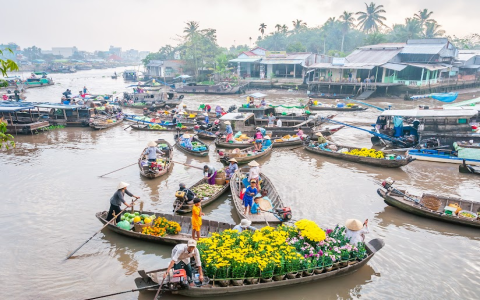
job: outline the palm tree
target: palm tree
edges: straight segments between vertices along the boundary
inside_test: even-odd
[[[433,11],[428,11],[428,9],[424,9],[420,11],[417,12],[419,13],[414,14],[414,18],[418,20],[423,28],[426,22],[430,22],[435,20],[430,19],[430,18],[433,13]]]
[[[278,24],[276,24],[275,27],[277,30],[277,32],[280,32],[282,28],[282,25]]]
[[[406,18],[405,21],[405,26],[404,28],[405,32],[405,36],[407,37],[407,41],[409,39],[415,39],[420,37],[422,33],[422,28],[421,23],[418,19],[412,18]]]
[[[350,28],[354,26],[355,18],[351,12],[344,11],[342,15],[340,15],[339,19],[341,20],[342,28],[342,37],[341,48],[341,52],[344,52],[344,42],[345,36],[348,32]]]
[[[359,22],[357,26],[361,27],[362,30],[368,33],[374,32],[379,30],[379,25],[384,26],[385,17],[380,14],[386,13],[383,5],[377,5],[372,2],[368,6],[365,2],[366,8],[366,12],[357,12],[356,14],[360,16],[357,19]]]
[[[199,27],[199,23],[195,21],[188,21],[190,22],[186,22],[186,28],[185,26],[183,32],[187,34],[187,37],[189,37],[196,33],[197,32]]]
[[[445,34],[445,31],[439,28],[442,26],[440,25],[435,21],[434,20],[430,21],[427,21],[425,24],[424,38],[434,38],[442,36]]]
[[[264,34],[266,27],[267,29],[267,25],[265,23],[261,23],[259,29],[260,33],[261,31],[262,37],[262,39]]]
[[[281,29],[282,29],[282,33],[285,34],[288,32],[288,26],[287,26],[284,24]]]
[[[302,20],[297,19],[293,21],[292,22],[294,27],[294,31],[298,32],[298,31],[307,26],[307,23],[302,21]]]

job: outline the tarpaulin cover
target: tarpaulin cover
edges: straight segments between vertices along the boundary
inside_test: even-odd
[[[458,93],[431,93],[433,94],[422,95],[418,95],[412,96],[409,98],[414,99],[419,99],[430,98],[443,102],[448,103],[452,102],[456,100],[458,96]]]

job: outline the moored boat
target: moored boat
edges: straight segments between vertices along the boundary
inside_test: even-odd
[[[175,244],[186,243],[191,237],[191,232],[192,226],[191,221],[191,217],[160,213],[141,211],[142,214],[154,215],[158,218],[163,217],[170,221],[176,221],[181,227],[181,231],[175,235],[157,236],[144,234],[136,231],[123,229],[111,223],[106,228],[118,234],[151,242],[167,244]],[[227,223],[210,220],[202,218],[201,236],[206,237],[211,233],[218,232],[228,229],[231,229],[236,225]],[[103,224],[107,223],[107,217],[108,211],[102,211],[104,212],[99,212],[95,215]]]
[[[435,162],[448,163],[459,164],[463,164],[463,160],[470,165],[475,165],[480,166],[480,159],[459,158],[456,151],[448,150],[442,150],[420,149],[408,150],[407,154],[418,160]]]
[[[338,111],[345,112],[364,111],[368,109],[360,106],[356,106],[348,107],[349,106],[341,107],[336,107],[324,105],[314,105],[309,107],[309,110],[314,111]]]
[[[158,140],[152,144],[165,154],[156,153],[157,159],[155,162],[149,162],[147,157],[143,154],[147,148],[144,149],[138,161],[138,165],[140,170],[140,174],[145,177],[151,179],[159,177],[167,173],[172,169],[173,165],[172,158],[173,160],[173,149],[170,143],[163,139]]]
[[[0,101],[0,120],[6,123],[6,133],[11,134],[32,134],[46,129],[49,125],[49,121],[44,121],[38,118],[38,114],[34,117],[35,107],[28,103],[15,102],[5,101]]]
[[[194,147],[191,149],[186,148],[182,143],[181,139],[183,138],[179,137],[176,137],[177,140],[175,145],[179,148],[179,150],[190,155],[203,157],[208,156],[209,150],[208,145],[206,144],[195,136],[194,136],[191,142]]]
[[[415,159],[407,155],[406,157],[398,155],[391,154],[391,159],[364,156],[347,154],[342,152],[350,152],[353,150],[359,150],[358,148],[340,145],[335,145],[339,150],[335,151],[322,147],[318,146],[316,143],[312,143],[304,147],[304,149],[310,152],[347,161],[349,161],[376,166],[383,167],[392,168],[396,168],[404,166],[408,164]],[[367,149],[370,150],[376,151],[373,149]],[[332,146],[334,144],[328,143]],[[341,150],[345,151],[339,152]]]
[[[276,137],[272,137],[271,140],[274,141],[273,146],[273,148],[283,147],[294,146],[298,146],[303,144],[303,140],[298,137],[299,136],[293,135],[295,136],[285,136],[281,137],[277,136]]]
[[[391,187],[391,184],[384,182],[383,185],[386,190],[380,188],[376,191],[383,200],[389,205],[410,213],[420,216],[440,221],[473,227],[480,228],[480,221],[478,218],[478,212],[480,212],[480,202],[478,202],[443,196],[439,196],[425,193],[420,197],[414,196],[403,190],[398,190]],[[462,215],[467,212],[467,216]],[[466,217],[470,215],[473,217]]]
[[[230,188],[229,184],[223,183],[219,189],[215,193],[208,197],[204,197],[198,193],[195,193],[196,189],[209,184],[207,182],[203,177],[202,179],[190,187],[188,189],[194,192],[196,196],[202,200],[201,202],[202,208],[216,200],[222,195]],[[191,212],[194,204],[192,203],[185,203],[185,199],[181,199],[177,198],[173,204],[174,211],[178,213],[186,213]]]
[[[227,152],[225,152],[218,150],[218,153],[220,157],[220,161],[225,165],[229,165],[229,159],[234,158],[237,160],[237,164],[242,165],[240,164],[245,164],[251,161],[268,155],[272,152],[275,142],[271,146],[266,149],[259,152],[254,150],[254,145],[248,148],[242,149],[237,152],[233,152],[234,150]]]
[[[476,174],[480,175],[480,167],[478,166],[467,165],[464,160],[463,162],[459,167],[459,172],[462,173],[469,173]]]
[[[253,144],[253,142],[239,142],[234,139],[230,142],[226,142],[225,138],[221,137],[219,137],[215,140],[215,144],[217,148],[237,148],[242,149],[251,147]]]
[[[193,129],[193,127],[188,127],[184,126],[180,128],[176,126],[172,125],[161,125],[161,128],[158,128],[154,127],[155,125],[144,124],[136,123],[138,124],[130,125],[131,128],[135,130],[146,131],[180,131],[184,132],[185,131],[189,131]]]
[[[98,117],[91,119],[89,125],[92,129],[97,130],[107,129],[118,125],[122,123],[123,122],[123,118],[118,118],[114,116],[109,116],[111,117]]]
[[[211,139],[209,140],[216,139],[218,135],[211,131],[201,130],[195,130],[195,133],[199,138],[204,139]]]

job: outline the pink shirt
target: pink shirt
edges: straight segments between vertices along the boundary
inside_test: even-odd
[[[255,139],[263,139],[263,137],[261,133],[262,132],[256,132],[255,137]]]

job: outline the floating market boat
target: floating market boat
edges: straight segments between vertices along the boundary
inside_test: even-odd
[[[240,169],[231,176],[230,183],[232,198],[236,211],[240,219],[248,219],[254,223],[259,223],[276,224],[281,223],[284,221],[278,210],[282,210],[286,207],[283,202],[270,179],[263,173],[260,174],[261,182],[261,189],[268,191],[267,195],[268,199],[263,198],[261,206],[266,212],[263,211],[256,215],[249,214],[245,216],[244,212],[245,208],[242,200],[240,196],[243,192],[245,188],[243,182],[245,177],[248,177],[248,167],[245,171]]]
[[[352,150],[363,151],[356,148],[347,146],[339,145],[335,145],[338,150],[336,151],[331,150],[317,146],[314,142],[309,145],[304,147],[304,149],[310,152],[343,160],[366,164],[382,167],[392,168],[396,168],[404,166],[416,159],[409,156],[404,157],[399,155],[391,154],[387,155],[387,158],[377,157],[371,157],[359,155],[355,155],[343,153],[341,152],[347,152],[351,153]],[[373,149],[369,149],[366,151],[376,151]],[[334,144],[329,143],[330,146]],[[383,153],[380,155],[383,156]]]
[[[229,159],[234,158],[237,160],[237,165],[245,164],[251,161],[268,155],[272,152],[275,142],[273,142],[271,146],[266,149],[259,152],[254,151],[254,145],[248,148],[242,149],[237,152],[232,152],[236,150],[233,150],[229,152],[224,152],[218,149],[217,151],[220,157],[220,161],[225,165],[229,165]]]
[[[217,138],[217,134],[211,131],[201,130],[195,130],[195,133],[199,138],[204,139],[211,139],[209,140],[215,139]]]
[[[478,166],[467,165],[465,161],[462,162],[464,163],[459,166],[459,172],[462,173],[469,173],[476,174],[480,175],[480,167]]]
[[[145,234],[131,230],[122,229],[114,224],[109,224],[106,228],[118,234],[147,241],[166,244],[175,244],[186,243],[191,237],[191,231],[192,227],[191,222],[191,217],[160,213],[148,212],[144,211],[140,214],[154,215],[158,218],[163,217],[170,221],[176,221],[181,227],[181,231],[175,235],[157,236]],[[227,229],[231,229],[236,225],[227,223],[210,220],[202,218],[202,225],[200,233],[202,237],[207,237],[210,233],[221,232]],[[107,219],[108,211],[102,211],[104,212],[99,212],[95,215],[103,224],[107,224]]]
[[[298,146],[303,144],[303,140],[298,137],[295,135],[291,137],[287,136],[281,137],[274,137],[270,138],[274,141],[273,145],[273,148],[283,147],[294,146]]]
[[[433,195],[424,193],[421,197],[413,196],[402,190],[391,189],[391,185],[385,182],[382,184],[386,190],[378,189],[377,192],[384,200],[387,204],[400,209],[406,212],[420,216],[445,222],[480,228],[480,220],[477,218],[480,211],[480,202],[477,202],[450,197]]]
[[[204,94],[217,94],[221,95],[226,94],[237,94],[243,92],[246,88],[247,84],[240,85],[236,86],[232,86],[231,83],[226,82],[222,82],[214,85],[199,85],[195,83],[189,83],[175,89],[176,93],[181,93]]]
[[[209,150],[209,149],[208,145],[194,136],[191,142],[194,147],[198,145],[197,149],[203,149],[198,151],[190,150],[185,147],[181,144],[181,139],[177,137],[177,141],[175,145],[179,148],[179,150],[185,153],[197,156],[203,157],[208,156]]]
[[[419,149],[411,149],[413,150],[408,150],[407,154],[418,160],[427,161],[458,164],[463,164],[463,161],[471,165],[475,165],[480,166],[480,159],[462,158],[458,156],[458,152],[450,150],[441,150]],[[478,151],[480,155],[480,150],[478,150]]]
[[[212,280],[207,284],[191,287],[182,284],[178,281],[165,281],[162,288],[165,292],[190,297],[203,297],[224,296],[262,291],[267,290],[278,290],[278,288],[296,286],[304,283],[317,282],[350,274],[358,270],[367,264],[374,255],[383,248],[385,242],[381,239],[374,239],[364,244],[367,255],[362,261],[352,261],[351,263],[345,264],[329,271],[324,270],[318,274],[314,272],[310,275],[301,272],[292,278],[286,276],[283,280],[266,282],[256,279],[257,283],[251,284],[245,283],[249,280],[242,281],[239,285],[233,285],[233,282],[227,281],[227,285],[223,286]],[[138,289],[142,289],[143,291],[156,292],[159,288],[159,282],[163,280],[163,275],[166,271],[166,268],[147,272],[143,270],[138,271],[141,277],[135,278],[135,283]]]
[[[34,106],[29,103],[16,102],[4,101],[0,101],[0,119],[4,118],[3,119],[6,124],[7,129],[6,133],[11,134],[32,134],[39,131],[43,130],[49,126],[49,121],[44,121],[38,118],[38,111]],[[37,112],[37,115],[34,115],[34,112]]]
[[[311,98],[331,99],[341,99],[352,98],[356,96],[352,94],[341,94],[319,93],[311,93],[307,96]]]
[[[60,125],[69,127],[80,126],[89,126],[90,119],[94,117],[94,108],[87,107],[83,106],[73,105],[58,104],[46,103],[41,104],[36,104],[35,106],[40,109],[46,109],[45,113],[49,114],[48,115],[48,120],[51,125]]]
[[[118,119],[114,116],[110,116],[112,117],[98,117],[94,118],[90,121],[89,125],[92,129],[97,130],[107,129],[118,125],[122,123],[123,122],[123,118]]]
[[[140,170],[140,174],[145,177],[151,179],[159,177],[167,173],[172,170],[173,164],[172,160],[173,158],[173,149],[170,143],[162,139],[156,140],[156,147],[165,154],[156,153],[157,158],[157,162],[149,162],[147,157],[143,154],[147,148],[144,149],[138,161],[138,165]]]
[[[207,181],[203,177],[202,179],[190,187],[188,189],[195,193],[196,196],[202,200],[201,203],[202,207],[206,206],[216,200],[230,188],[229,184],[224,183],[223,185],[209,185]],[[173,204],[174,211],[178,213],[186,213],[191,212],[194,204],[192,202],[191,204],[185,203],[185,199],[181,199],[177,198]]]
[[[29,78],[24,82],[24,86],[28,88],[41,87],[49,86],[54,84],[53,80],[50,78]]]
[[[368,109],[357,105],[349,107],[348,106],[340,107],[324,105],[313,105],[309,107],[309,110],[314,111],[336,111],[347,112],[360,111],[364,111]]]
[[[187,109],[185,110],[188,114],[195,115],[198,120],[204,120],[205,118],[204,114],[207,113],[210,120],[211,119],[215,119],[216,117],[216,113],[214,112],[208,112],[200,110],[195,110]]]
[[[147,124],[143,124],[137,123],[139,124],[130,125],[131,128],[135,130],[146,131],[183,131],[181,132],[189,131],[193,130],[193,127],[190,127],[184,126],[180,128],[175,125],[158,125],[160,124],[153,125]],[[155,127],[156,125],[160,126],[159,128]]]
[[[221,137],[219,137],[215,140],[215,144],[217,148],[237,148],[242,149],[251,147],[254,143],[252,142],[239,142],[234,139],[233,138],[232,142],[226,142],[225,138]]]

